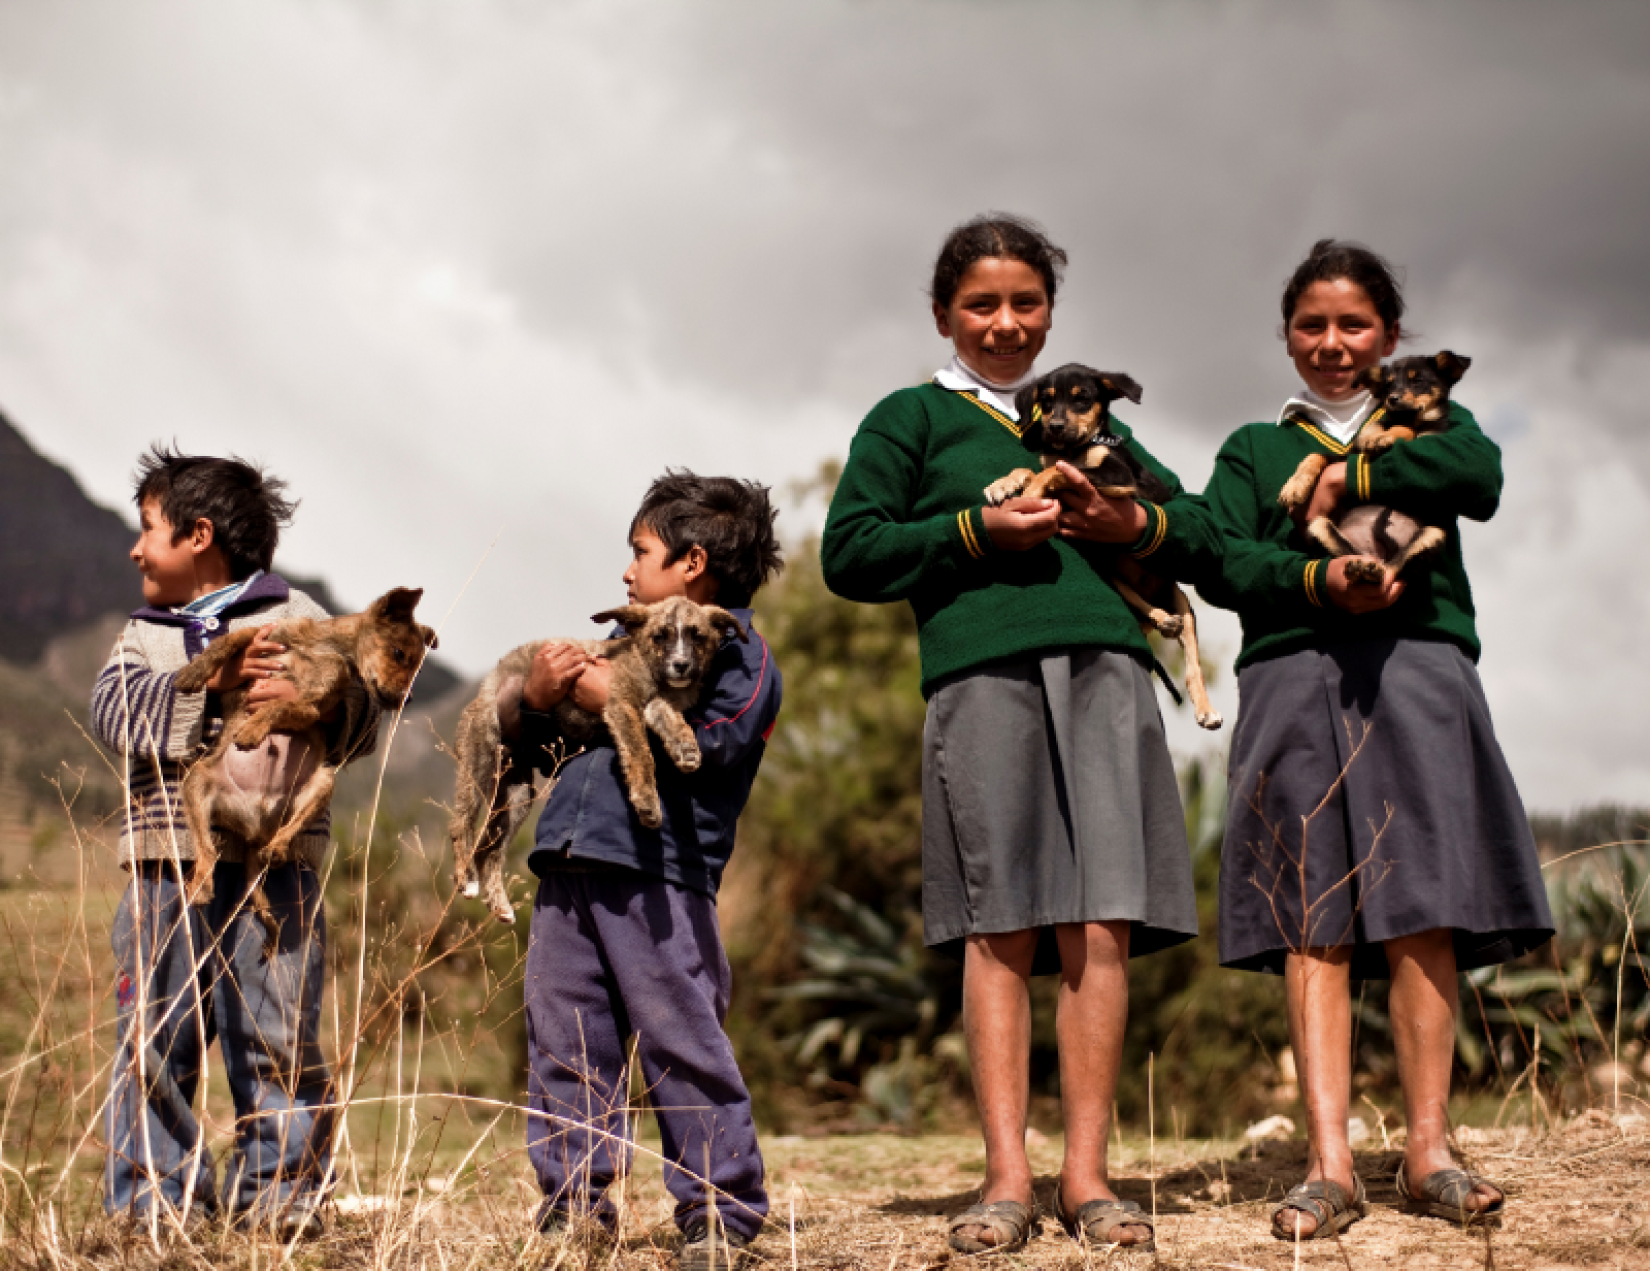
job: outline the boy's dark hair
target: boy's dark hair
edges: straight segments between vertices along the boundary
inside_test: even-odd
[[[1381,320],[1389,331],[1398,330],[1405,306],[1400,285],[1390,263],[1370,249],[1356,242],[1326,238],[1315,243],[1307,259],[1296,268],[1287,283],[1282,296],[1282,312],[1286,333],[1301,295],[1312,283],[1345,279],[1357,285],[1365,291]]]
[[[1034,268],[1042,278],[1050,305],[1054,302],[1060,274],[1067,262],[1067,253],[1051,242],[1039,225],[1027,219],[1003,213],[985,213],[954,228],[947,237],[936,260],[930,294],[932,300],[943,308],[949,307],[968,268],[978,260],[995,258],[1015,260]]]
[[[668,470],[647,489],[629,531],[645,528],[662,540],[671,563],[696,544],[706,552],[708,572],[718,580],[716,603],[729,608],[747,607],[758,589],[783,567],[780,547],[773,529],[777,511],[771,505],[769,488],[755,482],[726,477],[702,477],[688,470]]]
[[[286,499],[286,482],[239,458],[185,455],[156,442],[139,460],[134,501],[139,508],[152,498],[174,530],[174,543],[189,533],[198,519],[212,522],[215,544],[222,550],[233,578],[240,580],[259,570],[270,570],[281,529],[290,524],[297,502]]]

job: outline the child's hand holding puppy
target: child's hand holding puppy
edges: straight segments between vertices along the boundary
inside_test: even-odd
[[[260,629],[253,641],[241,654],[229,660],[211,678],[205,687],[221,694],[251,682],[245,701],[248,709],[254,711],[266,702],[297,699],[297,687],[290,679],[277,676],[285,668],[280,658],[287,650],[285,645],[269,638],[274,628],[272,623]]]
[[[551,642],[545,644],[535,655],[522,690],[522,703],[529,711],[546,712],[566,698],[592,661],[591,656],[571,643]]]
[[[271,624],[261,628],[241,653],[225,661],[205,684],[208,690],[221,693],[238,688],[250,681],[266,681],[284,668],[279,657],[286,652],[286,646],[269,639],[275,625]],[[249,694],[249,699],[257,694],[257,685]]]

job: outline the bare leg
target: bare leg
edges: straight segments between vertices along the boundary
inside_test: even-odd
[[[1285,976],[1291,1043],[1304,1095],[1309,1137],[1308,1180],[1328,1179],[1339,1184],[1351,1195],[1356,1186],[1351,1149],[1347,1136],[1351,1080],[1350,951],[1343,947],[1310,949],[1287,954]],[[1280,1230],[1304,1238],[1317,1228],[1312,1215],[1296,1210],[1285,1210],[1279,1217]]]
[[[987,1175],[982,1188],[983,1201],[1011,1200],[1032,1204],[1032,1177],[1024,1142],[1028,1100],[1030,1033],[1030,1005],[1028,981],[1038,933],[1034,930],[970,936],[966,946],[964,968],[964,1021],[974,1085],[986,1151]],[[986,1227],[964,1227],[959,1232],[987,1244],[995,1235]]]
[[[1416,1183],[1430,1174],[1455,1166],[1448,1144],[1448,1104],[1458,998],[1458,980],[1451,930],[1439,929],[1384,942],[1392,979],[1389,1010],[1405,1103],[1408,1133],[1405,1157],[1405,1177]],[[1499,1190],[1482,1184],[1467,1199],[1466,1208],[1477,1211],[1502,1198]]]
[[[1065,1140],[1060,1189],[1061,1202],[1068,1218],[1090,1199],[1117,1199],[1108,1182],[1106,1142],[1119,1072],[1128,1005],[1127,967],[1130,927],[1127,921],[1056,926],[1062,966],[1057,1025]],[[1113,1226],[1107,1238],[1126,1247],[1152,1238],[1148,1228],[1131,1224]]]

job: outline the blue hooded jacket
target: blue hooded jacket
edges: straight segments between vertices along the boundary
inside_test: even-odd
[[[616,751],[611,745],[592,747],[563,763],[539,821],[528,867],[541,877],[574,861],[602,862],[635,869],[714,897],[734,845],[736,828],[780,709],[783,685],[768,645],[751,624],[752,610],[732,609],[749,632],[748,642],[727,635],[711,662],[696,706],[685,714],[700,746],[702,765],[693,775],[679,772],[651,737],[664,822],[657,830],[643,827],[629,803]],[[557,734],[551,715],[523,710],[523,742],[534,750],[555,745]]]

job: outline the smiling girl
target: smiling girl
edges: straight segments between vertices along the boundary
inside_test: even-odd
[[[984,486],[1028,461],[1014,393],[1030,381],[1049,330],[1063,253],[1027,222],[997,215],[971,221],[951,233],[936,262],[931,295],[935,326],[954,354],[930,382],[890,394],[862,422],[832,503],[821,546],[825,579],[839,595],[865,602],[909,601],[918,621],[926,715],[923,778],[923,914],[925,943],[964,962],[964,1022],[988,1160],[980,1201],[951,1220],[950,1245],[968,1254],[1023,1245],[1037,1217],[1026,1150],[1031,974],[1060,972],[1058,1032],[1066,1151],[1055,1201],[1063,1225],[1094,1243],[1151,1247],[1152,1224],[1135,1203],[1119,1203],[1107,1180],[1105,1150],[1127,1011],[1126,960],[1188,940],[1197,932],[1190,862],[1176,782],[1151,682],[1150,655],[1136,620],[1102,572],[1119,551],[1150,558],[1155,573],[1210,560],[1215,536],[1200,505],[1114,421],[1131,452],[1177,495],[1164,507],[1102,496],[1072,468],[1062,500],[1020,499],[985,507]]]
[[[1342,1230],[1367,1209],[1346,1133],[1351,1089],[1351,978],[1391,978],[1389,1009],[1409,1131],[1398,1186],[1409,1211],[1466,1223],[1489,1221],[1504,1205],[1500,1188],[1454,1165],[1446,1138],[1459,971],[1508,961],[1548,940],[1553,929],[1528,821],[1494,734],[1475,664],[1480,650],[1456,518],[1486,520],[1497,508],[1502,482],[1499,452],[1464,408],[1452,404],[1449,428],[1373,455],[1351,452],[1353,440],[1378,407],[1355,377],[1394,351],[1402,333],[1403,299],[1386,261],[1358,245],[1324,239],[1290,277],[1282,302],[1286,350],[1303,385],[1271,422],[1246,425],[1226,441],[1205,495],[1225,537],[1222,577],[1198,586],[1203,598],[1240,613],[1244,639],[1237,663],[1240,704],[1229,764],[1230,801],[1221,872],[1220,955],[1225,966],[1284,974],[1292,1047],[1304,1090],[1310,1145],[1308,1176],[1273,1212],[1274,1235],[1312,1239]],[[1299,526],[1342,503],[1355,464],[1353,489],[1447,531],[1445,547],[1405,582],[1350,583],[1345,559],[1313,554]],[[1281,486],[1308,454],[1330,458],[1306,516],[1296,523],[1277,505]]]

